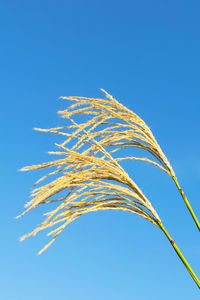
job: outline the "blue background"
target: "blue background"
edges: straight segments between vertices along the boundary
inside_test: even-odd
[[[200,120],[199,116],[200,108],[200,1],[165,1],[161,0],[121,1],[106,0],[62,1],[8,1],[1,0],[0,5],[0,37],[1,41],[0,54],[1,66],[0,70],[1,124],[1,216],[0,220],[1,244],[0,250],[1,270],[0,290],[2,300],[50,300],[55,299],[86,300],[115,299],[156,300],[199,299],[199,291],[162,232],[150,223],[137,216],[121,212],[101,212],[85,215],[70,225],[50,248],[40,256],[35,255],[48,240],[44,233],[20,243],[18,239],[41,222],[43,210],[36,210],[16,221],[15,216],[21,213],[33,183],[41,175],[40,171],[21,173],[16,170],[24,166],[48,161],[47,151],[54,149],[53,143],[60,141],[59,137],[32,131],[33,127],[49,128],[61,124],[56,111],[66,106],[66,102],[58,101],[59,96],[75,95],[93,97],[101,97],[99,88],[103,88],[142,117],[150,127],[171,163],[199,219],[200,217],[199,191],[200,181],[200,142],[199,138]],[[169,231],[198,275],[200,277],[200,236],[179,194],[170,178],[155,167],[139,162],[132,162],[126,165],[126,170],[142,189],[153,205]]]

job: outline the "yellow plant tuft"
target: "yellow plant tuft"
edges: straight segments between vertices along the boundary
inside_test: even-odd
[[[153,164],[169,175],[174,181],[186,204],[198,228],[200,229],[198,221],[184,193],[180,186],[173,170],[168,160],[162,151],[151,131],[144,121],[137,115],[119,102],[102,89],[107,99],[76,97],[60,97],[73,102],[67,109],[58,112],[63,118],[67,118],[71,123],[70,125],[47,129],[34,128],[39,131],[55,133],[63,136],[66,139],[60,144],[56,144],[58,151],[52,151],[48,153],[63,157],[53,161],[32,166],[27,166],[21,169],[23,171],[54,167],[54,170],[41,178],[33,185],[36,186],[43,180],[48,178],[49,182],[39,187],[34,188],[31,194],[32,199],[25,205],[26,209],[21,215],[25,214],[34,208],[42,204],[52,204],[54,208],[45,214],[46,219],[31,232],[23,236],[21,240],[36,234],[41,230],[53,227],[48,234],[52,236],[50,242],[38,253],[41,253],[51,244],[67,225],[85,213],[102,210],[121,210],[136,214],[151,222],[163,231],[181,260],[198,286],[200,288],[200,282],[177,246],[164,227],[157,213],[150,202],[145,196],[141,190],[125,171],[119,162],[127,159],[144,161]],[[127,147],[131,147],[141,149],[152,156],[152,160],[147,157],[134,156],[114,157]],[[81,122],[75,121],[76,115],[81,116]],[[87,121],[83,121],[85,115]],[[56,179],[50,179],[56,177]]]

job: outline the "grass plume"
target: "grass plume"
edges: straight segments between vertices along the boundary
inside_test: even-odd
[[[102,210],[121,210],[136,214],[151,222],[162,230],[198,286],[200,288],[200,282],[176,245],[164,227],[157,213],[150,202],[137,185],[129,176],[120,164],[121,161],[127,159],[140,160],[153,164],[169,175],[175,182],[185,202],[197,225],[199,224],[193,212],[185,195],[180,187],[174,172],[169,162],[157,142],[151,131],[142,119],[133,112],[124,106],[102,89],[106,96],[106,99],[99,99],[79,97],[60,97],[73,103],[66,109],[58,112],[62,117],[69,119],[71,125],[47,129],[43,129],[35,128],[39,131],[55,133],[65,138],[62,144],[56,144],[58,151],[48,153],[62,158],[37,165],[24,167],[20,170],[25,171],[54,167],[55,169],[44,176],[35,183],[36,186],[44,180],[49,178],[49,182],[39,187],[35,187],[31,195],[32,199],[25,205],[26,209],[22,214],[23,215],[39,205],[43,204],[47,205],[51,203],[55,207],[45,214],[46,218],[42,223],[31,232],[23,236],[21,241],[32,235],[36,235],[39,231],[46,229],[50,229],[48,235],[52,237],[50,241],[39,253],[43,252],[56,238],[64,229],[67,225],[85,213]],[[114,157],[123,149],[129,147],[142,149],[152,156],[153,158],[132,156]],[[87,116],[87,121],[80,123],[76,121],[76,115],[80,116],[83,121],[83,115]]]

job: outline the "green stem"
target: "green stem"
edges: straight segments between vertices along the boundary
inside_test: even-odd
[[[176,179],[175,175],[172,174],[172,178],[174,181],[184,201],[194,221],[200,232],[200,223],[199,223],[197,218],[187,198],[179,184],[177,178]]]
[[[172,246],[183,263],[187,269],[193,279],[197,285],[200,290],[200,281],[197,277],[187,261],[176,244],[169,234],[166,230],[161,222],[162,221],[158,221],[158,225],[165,234],[168,239],[170,242]]]

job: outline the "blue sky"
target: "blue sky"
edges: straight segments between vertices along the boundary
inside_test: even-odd
[[[56,112],[66,105],[57,97],[72,95],[100,97],[102,92],[98,89],[103,88],[142,117],[150,127],[174,168],[182,186],[199,218],[200,150],[199,130],[200,92],[199,86],[200,74],[200,1],[108,1],[79,1],[2,1],[0,5],[1,68],[0,77],[2,145],[1,150],[2,164],[1,195],[1,275],[0,287],[3,300],[50,300],[55,299],[86,300],[115,299],[157,300],[198,299],[199,291],[163,234],[153,225],[134,215],[120,212],[100,212],[84,216],[69,226],[52,246],[41,256],[36,255],[47,240],[45,232],[20,244],[19,237],[41,222],[42,218],[40,209],[33,211],[19,220],[15,220],[15,216],[22,212],[24,203],[28,200],[31,187],[41,172],[20,173],[16,171],[25,165],[38,163],[49,160],[46,152],[54,148],[53,144],[60,141],[55,136],[34,132],[33,127],[52,127],[61,124]],[[200,251],[199,234],[175,187],[168,177],[152,166],[148,166],[139,162],[127,165],[127,170],[132,178],[136,181],[153,204],[167,228],[200,278]]]

